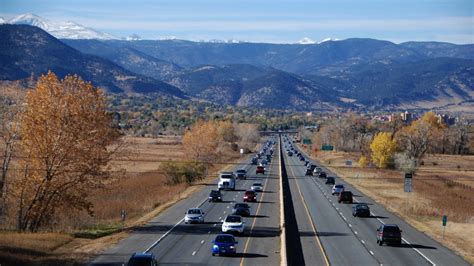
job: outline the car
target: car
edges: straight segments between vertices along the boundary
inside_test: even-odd
[[[338,194],[343,191],[344,191],[344,185],[340,184],[335,184],[332,188],[332,195],[334,195]]]
[[[381,246],[385,243],[390,244],[394,244],[400,246],[402,243],[402,234],[401,236],[402,230],[401,231],[397,224],[385,224],[380,226],[377,230],[376,239],[377,237],[377,243]]]
[[[253,191],[258,192],[263,191],[263,187],[262,183],[258,182],[256,182],[252,184],[251,189]]]
[[[314,164],[310,164],[307,166],[310,170],[311,168],[311,171],[315,171],[314,170],[317,166]]]
[[[250,190],[246,191],[245,191],[243,198],[243,201],[246,202],[256,202],[256,193],[254,191]]]
[[[199,208],[191,208],[186,211],[184,220],[185,224],[192,223],[204,223],[204,212]]]
[[[246,175],[246,170],[244,169],[238,169],[237,171],[236,169],[235,175],[237,179],[245,180],[247,176]]]
[[[251,165],[257,165],[258,161],[258,157],[253,157],[251,160]]]
[[[316,174],[320,174],[318,173],[322,172],[322,168],[320,167],[316,167],[315,169],[314,167],[313,173]]]
[[[352,204],[353,202],[353,195],[351,191],[341,191],[338,196],[338,202],[341,203],[348,203]]]
[[[302,155],[299,157],[300,161],[305,161],[305,159],[303,155]]]
[[[325,183],[325,184],[329,184],[334,185],[335,183],[335,178],[333,177],[327,177]]]
[[[222,202],[222,193],[218,190],[211,190],[211,191],[208,198],[209,202]]]
[[[327,176],[326,172],[323,171],[319,173],[318,176],[320,178],[327,178]]]
[[[291,156],[289,157],[293,156],[293,152],[291,150],[287,152],[288,156]]]
[[[260,174],[265,174],[265,168],[262,166],[257,166],[256,169],[256,174],[262,173]]]
[[[268,165],[268,161],[265,159],[264,159],[260,162],[260,166],[267,166]]]
[[[365,203],[360,203],[358,204],[353,206],[352,209],[352,215],[355,217],[371,217],[370,210],[369,206]]]
[[[233,235],[229,234],[220,234],[216,236],[216,237],[212,242],[213,246],[211,252],[212,252],[212,256],[219,255],[231,255],[236,253],[236,246],[238,243],[235,239]]]
[[[309,160],[305,160],[304,164],[305,166],[309,165],[310,161],[309,163]]]
[[[226,232],[233,233],[238,233],[240,234],[244,232],[245,223],[240,215],[228,215],[224,221],[223,219],[222,229],[221,229],[223,233],[228,233]]]
[[[250,206],[246,203],[236,203],[233,208],[232,210],[232,214],[235,215],[239,215],[244,217],[249,216],[250,216]]]
[[[309,168],[307,168],[305,174],[305,176],[312,176],[313,174],[312,170]]]
[[[153,253],[133,253],[127,263],[127,266],[138,266],[147,265],[154,266],[158,265],[158,263]]]

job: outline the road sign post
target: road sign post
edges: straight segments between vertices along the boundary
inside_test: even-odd
[[[121,211],[122,230],[123,231],[124,229],[124,225],[127,213],[123,208]]]
[[[406,193],[412,192],[412,180],[413,174],[409,173],[405,173],[404,184],[404,192],[408,192]]]
[[[446,224],[447,226],[447,215],[443,215],[442,220],[443,229],[443,233],[442,238],[444,239]]]

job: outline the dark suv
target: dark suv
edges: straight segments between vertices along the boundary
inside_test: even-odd
[[[365,203],[360,203],[358,204],[353,206],[352,209],[352,215],[355,217],[371,217],[370,210],[369,206]]]
[[[313,176],[313,171],[309,168],[307,168],[305,174],[307,176]]]
[[[399,247],[402,243],[402,239],[401,232],[402,232],[398,226],[394,224],[384,224],[386,225],[381,225],[377,230],[377,236],[376,234],[377,242],[382,247],[383,243],[399,245]]]
[[[220,191],[216,190],[212,190],[210,193],[208,198],[209,202],[222,202],[222,193]]]
[[[353,202],[353,195],[351,191],[343,191],[339,193],[338,200],[339,203],[348,203],[352,204]]]
[[[134,253],[130,258],[127,264],[127,266],[138,266],[147,265],[154,266],[158,265],[157,261],[154,255],[150,253]]]

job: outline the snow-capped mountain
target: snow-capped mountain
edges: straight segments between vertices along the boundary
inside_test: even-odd
[[[297,44],[314,44],[317,43],[313,40],[307,37],[305,37],[297,42],[299,43]]]
[[[100,32],[93,29],[76,23],[71,21],[61,22],[51,21],[34,14],[28,13],[27,14],[23,14],[13,18],[7,21],[7,23],[12,24],[24,24],[29,25],[36,26],[46,31],[55,37],[61,39],[117,39],[115,36],[105,33]]]
[[[0,24],[5,24],[6,22],[4,18],[2,17],[0,17]]]
[[[318,42],[317,43],[319,44],[330,41],[337,41],[340,39],[326,38]]]

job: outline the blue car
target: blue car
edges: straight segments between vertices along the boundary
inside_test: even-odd
[[[218,235],[217,235],[214,241],[211,242],[213,243],[212,250],[212,256],[219,255],[231,255],[236,253],[236,244],[238,243],[235,239],[233,235],[229,234],[220,234]]]

